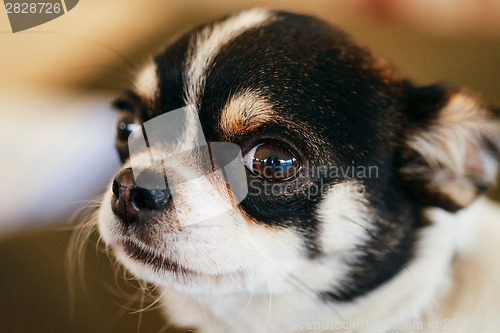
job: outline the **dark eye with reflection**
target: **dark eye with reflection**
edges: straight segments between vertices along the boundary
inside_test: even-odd
[[[262,143],[251,149],[244,157],[244,163],[251,172],[260,177],[270,181],[282,181],[287,180],[295,176],[299,172],[301,165],[295,155],[289,150],[276,144],[270,143]]]
[[[117,140],[126,142],[127,141],[129,136],[133,130],[139,126],[135,121],[134,113],[126,111],[121,111],[118,117],[117,128]]]

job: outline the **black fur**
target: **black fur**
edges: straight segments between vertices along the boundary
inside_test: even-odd
[[[320,221],[315,214],[323,198],[319,192],[313,195],[304,189],[355,180],[366,186],[376,232],[370,233],[371,241],[360,249],[363,255],[350,263],[352,270],[339,291],[324,290],[318,291],[323,298],[341,301],[349,301],[374,289],[404,269],[411,260],[418,229],[425,223],[420,214],[420,207],[401,180],[398,172],[404,160],[400,155],[408,132],[407,123],[417,121],[425,122],[434,109],[441,107],[446,91],[438,86],[417,90],[388,66],[382,63],[339,30],[311,17],[278,12],[273,23],[247,31],[223,47],[210,65],[204,92],[197,107],[207,142],[230,141],[241,146],[244,154],[257,144],[264,142],[280,142],[295,153],[303,165],[299,179],[272,184],[248,172],[250,193],[239,206],[254,220],[271,227],[296,229],[304,241],[304,255],[315,261],[325,255],[317,241]],[[183,106],[185,79],[183,75],[190,35],[186,35],[172,44],[154,59],[160,80],[159,94],[152,103],[143,101],[139,108],[142,122]],[[264,94],[279,117],[251,133],[228,135],[221,125],[221,109],[231,97],[246,89],[257,90]],[[372,179],[318,175],[312,172],[319,167],[352,166],[378,167],[378,178]],[[259,194],[270,184],[286,195],[273,195]],[[124,104],[114,103],[120,109]]]

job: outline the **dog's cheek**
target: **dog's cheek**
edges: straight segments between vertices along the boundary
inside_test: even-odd
[[[318,208],[317,214],[320,221],[319,226],[319,240],[322,251],[326,254],[331,254],[351,251],[360,245],[365,244],[369,237],[368,231],[372,228],[369,207],[369,203],[365,195],[365,189],[363,185],[358,182],[352,181],[345,181],[331,187],[325,195]]]

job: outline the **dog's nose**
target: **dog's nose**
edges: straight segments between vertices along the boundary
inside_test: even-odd
[[[140,187],[136,184],[133,173],[132,168],[125,168],[118,173],[113,180],[112,189],[114,196],[112,203],[113,212],[126,223],[132,223],[138,220],[138,217],[142,211],[154,211],[163,208],[168,202],[171,196],[171,193],[168,188],[146,188]],[[141,179],[141,184],[147,184],[148,178],[153,179],[155,175],[152,171],[144,170],[138,175]]]

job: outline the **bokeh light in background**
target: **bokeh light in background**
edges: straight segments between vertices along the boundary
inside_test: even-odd
[[[441,81],[460,86],[466,86],[490,100],[500,104],[500,0],[391,0],[235,1],[82,0],[72,11],[48,23],[20,33],[12,34],[4,9],[0,10],[0,115],[2,119],[0,134],[0,233],[4,239],[0,244],[0,332],[136,332],[139,315],[130,315],[126,300],[110,291],[115,284],[107,258],[98,263],[95,251],[89,250],[86,278],[89,290],[87,299],[78,290],[74,318],[70,318],[68,288],[65,282],[64,254],[70,232],[54,231],[54,225],[68,224],[70,214],[87,200],[103,191],[119,164],[113,148],[113,125],[115,114],[108,106],[111,98],[129,83],[132,71],[172,39],[193,26],[237,10],[254,7],[268,7],[316,15],[343,28],[376,53],[390,60],[400,71],[421,85]],[[144,314],[141,332],[157,331],[163,324],[158,314]],[[42,232],[27,233],[28,229],[41,225],[52,225]],[[129,307],[136,309],[140,306],[136,304]]]

